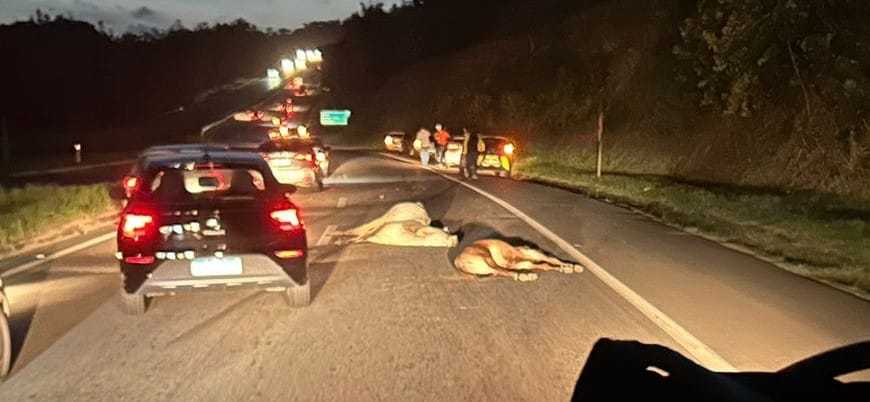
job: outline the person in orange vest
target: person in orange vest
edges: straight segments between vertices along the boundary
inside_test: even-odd
[[[445,130],[441,124],[435,124],[436,132],[434,136],[436,144],[436,158],[438,162],[443,165],[444,163],[444,156],[446,148],[448,144],[451,139],[451,136],[448,131]]]

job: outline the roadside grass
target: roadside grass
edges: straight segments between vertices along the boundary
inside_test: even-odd
[[[607,174],[598,180],[585,162],[539,152],[517,163],[516,174],[520,177],[578,190],[594,198],[606,199],[639,209],[670,224],[745,248],[791,271],[856,291],[865,295],[870,294],[870,202],[825,193],[807,192],[790,192],[745,187],[692,183],[668,177],[630,174]]]
[[[96,184],[94,185],[61,186],[51,185],[30,185],[20,188],[0,188],[0,252],[8,252],[16,249],[23,244],[58,229],[74,221],[92,218],[110,211],[117,205],[109,196],[108,184]]]

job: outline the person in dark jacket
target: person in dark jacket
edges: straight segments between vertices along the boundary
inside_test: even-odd
[[[463,148],[465,167],[463,171],[464,177],[468,179],[478,179],[477,170],[478,159],[481,149],[482,141],[477,133],[472,130],[464,129],[463,130],[465,137]]]

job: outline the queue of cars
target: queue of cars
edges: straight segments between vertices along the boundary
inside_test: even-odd
[[[154,146],[141,152],[134,165],[111,195],[125,201],[117,231],[117,257],[123,278],[121,297],[123,311],[133,315],[144,314],[150,300],[160,296],[220,289],[254,288],[283,293],[291,307],[301,307],[310,304],[306,231],[301,212],[290,196],[298,190],[321,191],[330,169],[330,148],[308,130],[307,108],[295,92],[284,99],[233,115],[231,120],[209,130],[201,143]]]
[[[119,196],[127,197],[127,203],[122,212],[117,232],[118,258],[123,279],[121,298],[125,312],[136,315],[145,313],[148,300],[158,296],[218,289],[241,288],[258,288],[285,293],[290,306],[299,307],[309,304],[310,292],[307,277],[307,240],[301,213],[289,196],[296,191],[295,186],[279,183],[266,161],[257,154],[248,151],[193,145],[168,152],[151,150],[139,167],[134,188],[125,187]]]
[[[515,142],[505,136],[494,136],[480,135],[481,140],[485,143],[485,151],[478,156],[478,171],[490,171],[500,177],[511,177],[514,165],[517,146]],[[393,131],[386,134],[384,138],[385,149],[389,152],[405,154],[412,157],[419,153],[419,144],[415,144],[413,137],[401,131]],[[463,167],[465,162],[463,156],[464,136],[452,137],[445,148],[443,160],[445,167]]]

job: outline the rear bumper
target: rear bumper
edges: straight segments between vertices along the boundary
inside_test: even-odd
[[[191,275],[191,262],[182,260],[166,261],[158,264],[146,275],[137,275],[143,267],[132,266],[122,267],[125,275],[128,293],[149,296],[159,296],[193,292],[251,288],[265,289],[270,288],[287,288],[305,285],[308,281],[306,257],[288,260],[277,260],[260,254],[231,255],[242,259],[243,271],[240,275],[196,276]],[[140,277],[141,284],[130,283]],[[131,293],[132,288],[138,288]]]
[[[451,166],[459,166],[461,163],[462,155],[461,151],[447,150],[444,154],[443,158],[446,165]]]
[[[479,157],[478,170],[502,170],[507,171],[511,170],[512,161],[509,157],[501,155],[491,154],[486,154]]]

